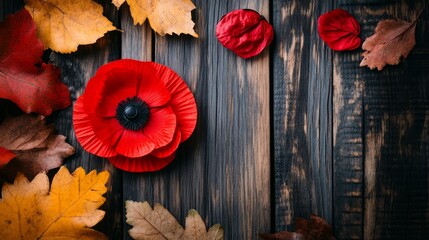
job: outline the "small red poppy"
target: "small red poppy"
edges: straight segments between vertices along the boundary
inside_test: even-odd
[[[195,100],[190,90],[180,76],[166,66],[152,62],[143,62],[125,59],[111,62],[99,68],[95,76],[89,81],[85,91],[78,99],[75,104],[73,114],[73,122],[77,138],[85,150],[98,156],[107,158],[115,166],[126,171],[135,172],[144,172],[160,170],[166,166],[174,159],[176,150],[179,144],[189,138],[195,128],[197,117],[197,112]]]
[[[274,34],[273,32],[273,28],[264,17],[254,10],[246,9],[239,9],[228,13],[222,17],[216,27],[216,35],[219,41],[224,47],[233,51],[234,53],[243,58],[250,58],[259,54],[272,42]]]
[[[356,19],[352,15],[346,11],[342,9],[337,9],[326,13],[320,16],[318,20],[318,31],[320,36],[328,45],[332,49],[337,51],[352,50],[358,48],[361,44],[361,40],[359,36],[360,32],[360,26]]]

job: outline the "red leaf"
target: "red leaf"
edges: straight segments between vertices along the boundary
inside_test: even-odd
[[[216,27],[216,35],[221,44],[226,48],[231,50],[239,56],[243,58],[249,58],[257,55],[265,49],[273,40],[273,29],[266,19],[257,12],[253,10],[245,9],[239,9],[231,12],[222,17]]]
[[[359,47],[361,43],[361,40],[359,36],[360,32],[360,28],[359,24],[355,18],[351,14],[346,11],[342,9],[336,9],[320,16],[318,20],[318,29],[320,36],[328,45],[332,49],[338,51],[353,50]]]
[[[16,156],[13,152],[6,149],[0,146],[0,168],[10,162],[12,159],[16,157]]]
[[[60,81],[60,70],[53,65],[43,63],[41,57],[43,53],[43,45],[36,35],[36,27],[34,22],[27,10],[24,9],[14,14],[8,16],[5,22],[0,23],[0,98],[4,98],[12,101],[18,105],[25,113],[35,112],[46,116],[51,114],[55,110],[62,109],[71,105],[70,95],[67,86]]]

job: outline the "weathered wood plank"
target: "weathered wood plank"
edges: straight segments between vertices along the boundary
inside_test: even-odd
[[[286,1],[274,0],[273,5],[273,23],[276,34],[273,55],[273,89],[274,99],[273,103],[274,145],[274,165],[275,227],[276,231],[288,229],[298,217],[308,218],[312,212],[332,222],[332,115],[332,67],[331,52],[317,35],[317,18],[320,14],[329,10],[333,6],[327,1]]]
[[[220,18],[229,11],[239,8],[252,8],[268,16],[268,1],[238,1],[234,3],[222,1],[201,1],[194,2],[198,9],[193,13],[200,39],[195,39],[189,36],[155,37],[155,61],[169,66],[185,79],[196,98],[199,114],[196,131],[192,137],[179,148],[175,161],[167,168],[159,172],[140,178],[139,184],[143,193],[136,195],[140,197],[139,201],[159,202],[163,204],[183,223],[188,210],[193,207],[200,212],[207,224],[221,223],[225,229],[226,239],[257,239],[257,232],[266,232],[270,230],[270,209],[269,98],[269,52],[265,51],[261,56],[247,61],[239,58],[219,44],[215,36],[215,27]]]
[[[360,51],[344,54],[336,54],[334,68],[334,111],[339,114],[334,119],[334,135],[337,140],[334,146],[334,189],[335,229],[339,238],[369,239],[428,239],[428,183],[427,172],[428,168],[427,145],[429,129],[427,125],[428,101],[427,91],[429,90],[427,81],[428,65],[423,59],[427,58],[428,44],[423,40],[427,37],[428,15],[425,10],[417,27],[417,46],[407,60],[399,66],[389,66],[380,72],[358,67],[360,60]],[[428,1],[337,1],[339,6],[351,12],[361,24],[363,38],[370,36],[379,20],[389,18],[398,18],[406,20],[413,20]],[[363,201],[359,204],[350,195],[363,197]],[[355,169],[346,175],[346,169]]]

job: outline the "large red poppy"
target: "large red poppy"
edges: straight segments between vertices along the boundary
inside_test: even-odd
[[[125,59],[115,61],[102,66],[89,82],[83,95],[79,97],[74,106],[73,121],[77,139],[86,151],[101,157],[105,157],[118,168],[132,172],[144,172],[160,170],[166,166],[174,159],[176,150],[179,144],[189,138],[195,128],[197,117],[197,111],[194,97],[184,81],[171,69],[163,65],[152,62],[144,62]]]

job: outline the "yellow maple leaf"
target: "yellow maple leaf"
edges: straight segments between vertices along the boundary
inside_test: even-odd
[[[71,175],[66,167],[61,167],[58,173],[54,176],[50,190],[48,176],[44,173],[39,173],[30,183],[24,175],[18,174],[13,184],[5,184],[2,189],[2,199],[0,199],[0,235],[6,239],[80,239],[84,240],[95,239],[108,239],[105,235],[90,228],[100,221],[104,216],[105,212],[97,209],[106,201],[102,196],[107,190],[105,185],[109,177],[109,173],[105,171],[98,174],[94,171],[86,175],[83,169],[79,168]]]
[[[214,224],[207,232],[205,224],[197,211],[192,209],[188,212],[188,216],[186,218],[186,228],[184,229],[171,214],[169,211],[159,204],[155,204],[153,210],[147,202],[143,202],[126,201],[126,222],[134,227],[128,231],[130,235],[133,239],[139,240],[152,239],[173,239],[177,240],[181,239],[185,240],[190,239],[213,240],[220,240],[224,239],[224,231],[219,224]]]
[[[178,35],[182,33],[190,35],[197,38],[198,34],[194,30],[195,23],[192,20],[191,12],[195,7],[191,0],[112,0],[112,3],[118,8],[126,1],[129,5],[131,14],[134,20],[135,25],[144,23],[147,18],[153,30],[162,36],[166,34],[172,35],[174,33]]]
[[[78,45],[95,43],[98,38],[102,37],[105,33],[116,29],[108,19],[102,15],[103,11],[102,6],[91,0],[25,0],[25,6],[32,16],[37,26],[37,33],[46,48],[50,48],[55,51],[63,53],[70,53],[77,50]]]

